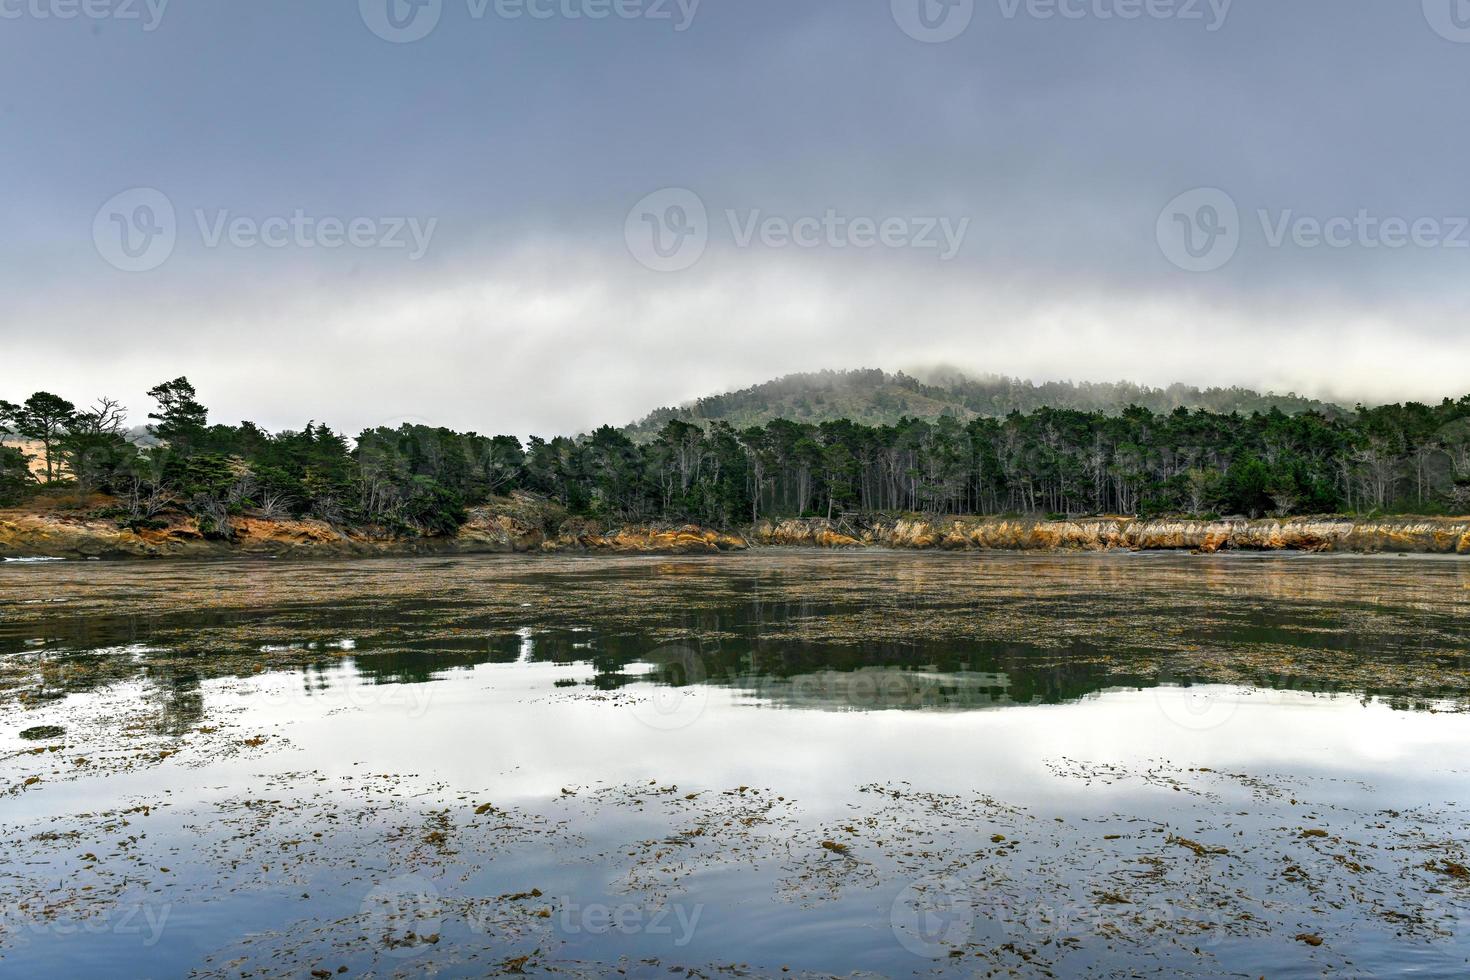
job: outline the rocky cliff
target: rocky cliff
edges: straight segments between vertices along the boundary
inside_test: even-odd
[[[405,536],[374,528],[343,528],[317,520],[270,520],[248,517],[234,518],[229,539],[204,537],[192,519],[178,515],[157,528],[127,529],[114,520],[61,511],[0,510],[0,558],[75,558],[276,556],[297,557],[481,553],[523,553],[543,551],[625,553],[713,553],[746,548],[745,538],[695,526],[607,526],[583,519],[569,519],[555,506],[519,500],[471,509],[468,521],[452,536]]]

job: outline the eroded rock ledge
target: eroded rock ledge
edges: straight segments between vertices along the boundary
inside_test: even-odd
[[[518,502],[472,509],[468,520],[454,536],[406,536],[378,528],[343,528],[318,520],[269,520],[247,517],[234,518],[229,539],[204,537],[193,520],[182,516],[168,521],[163,527],[134,530],[120,527],[116,521],[57,511],[38,513],[0,509],[0,558],[211,558],[241,556],[313,557],[479,553],[582,552],[631,553],[713,553],[745,549],[749,544],[744,536],[691,525],[610,526],[579,518],[568,519],[555,508],[540,509]]]
[[[235,556],[319,557],[389,555],[541,552],[711,554],[762,546],[974,550],[1183,550],[1212,553],[1224,550],[1292,550],[1318,552],[1396,552],[1470,555],[1470,518],[1401,517],[1362,521],[1343,518],[1241,519],[1212,520],[1111,518],[1057,520],[986,518],[869,517],[844,522],[816,519],[765,521],[734,533],[693,525],[619,525],[567,517],[553,509],[541,511],[521,501],[472,509],[469,520],[454,536],[404,536],[373,528],[342,528],[320,521],[237,518],[229,540],[203,537],[191,519],[181,517],[158,529],[128,530],[109,520],[57,512],[0,511],[0,558],[230,557]]]

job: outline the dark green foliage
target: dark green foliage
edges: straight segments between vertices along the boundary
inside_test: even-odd
[[[451,535],[466,521],[466,515],[463,501],[460,495],[427,477],[415,477],[409,485],[406,499],[401,513],[403,522],[410,528],[431,534]]]
[[[351,465],[336,475],[348,486],[355,483],[357,510],[367,519],[395,526],[404,526],[432,533],[451,533],[463,521],[465,504],[481,503],[516,486],[524,465],[520,441],[507,435],[489,438],[472,433],[462,434],[446,429],[406,424],[395,430],[380,428],[361,432],[354,454],[342,447],[340,458]]]
[[[21,501],[32,485],[32,481],[27,458],[20,450],[13,447],[0,446],[0,506],[9,506]]]
[[[225,498],[238,478],[237,471],[228,457],[211,453],[202,453],[190,457],[178,466],[178,490],[184,497],[204,496]]]
[[[160,384],[147,393],[159,403],[159,410],[148,415],[156,422],[147,428],[153,436],[166,443],[175,455],[186,456],[200,448],[206,434],[207,410],[196,399],[196,391],[186,378],[181,377],[172,381]]]
[[[46,391],[35,392],[20,406],[0,401],[0,426],[19,435],[23,438],[40,442],[43,447],[47,483],[53,482],[60,474],[58,443],[74,419],[75,406],[70,402]]]
[[[687,520],[727,526],[769,517],[841,514],[848,511],[920,511],[935,514],[1240,514],[1253,516],[1341,512],[1441,512],[1470,509],[1470,397],[1432,407],[1413,403],[1339,413],[1268,411],[1222,414],[1179,406],[1163,413],[1133,404],[1113,413],[1052,406],[998,417],[945,414],[869,425],[847,419],[806,422],[780,418],[741,429],[719,420],[703,424],[671,417],[641,441],[607,425],[578,438],[490,437],[419,425],[364,430],[354,444],[322,423],[273,434],[253,424],[212,425],[185,377],[153,389],[159,404],[151,430],[161,445],[143,449],[126,440],[121,409],[106,399],[83,413],[42,392],[20,406],[0,403],[6,425],[48,432],[58,479],[64,470],[84,488],[109,490],[120,498],[119,521],[149,527],[165,511],[192,513],[204,534],[228,538],[238,516],[305,517],[433,535],[450,535],[467,519],[467,509],[515,491],[553,499],[571,512],[620,520]],[[23,459],[13,448],[0,455],[0,494],[14,500],[30,483]]]
[[[196,518],[200,532],[207,538],[229,538],[232,534],[230,517],[239,513],[249,482],[248,468],[220,454],[196,452],[169,469],[175,480],[177,493],[185,502],[185,506]]]
[[[1132,405],[1115,414],[1058,408],[962,421],[952,415],[870,426],[843,419],[813,424],[780,419],[739,431],[719,420],[704,428],[680,418],[670,418],[643,443],[633,443],[607,426],[582,439],[531,440],[518,486],[554,497],[575,511],[641,518],[656,517],[734,523],[766,516],[835,515],[848,510],[992,514],[1241,514],[1253,516],[1395,509],[1431,512],[1470,503],[1470,401],[1469,397],[1432,408],[1415,404],[1356,410],[1352,415],[1311,411],[1220,414],[1178,407],[1163,414]]]
[[[1273,509],[1269,489],[1272,482],[1271,474],[1266,465],[1253,455],[1247,454],[1234,459],[1226,472],[1219,502],[1224,510],[1257,518]]]

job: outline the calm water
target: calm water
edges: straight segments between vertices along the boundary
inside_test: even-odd
[[[0,974],[163,976],[480,976],[499,973],[653,976],[1170,975],[1465,975],[1470,968],[1470,660],[1470,561],[1309,556],[823,554],[771,552],[705,559],[462,558],[309,563],[127,564],[84,562],[0,565]]]

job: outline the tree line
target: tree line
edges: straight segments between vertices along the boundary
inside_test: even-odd
[[[239,516],[311,517],[343,525],[376,525],[399,533],[450,534],[467,519],[467,509],[519,491],[554,500],[571,513],[621,520],[689,520],[724,526],[786,516],[835,516],[848,511],[908,511],[942,515],[1237,514],[1249,516],[1340,513],[1461,513],[1470,508],[1470,396],[1432,406],[1414,403],[1366,408],[1343,414],[1264,412],[1222,414],[1181,408],[1162,414],[1135,405],[1117,414],[1048,407],[998,418],[901,419],[895,424],[866,425],[848,420],[803,423],[782,419],[740,429],[718,420],[703,426],[673,418],[646,439],[606,425],[582,436],[522,440],[413,424],[364,430],[353,440],[314,420],[298,431],[269,432],[252,423],[212,424],[193,386],[183,377],[153,387],[147,446],[129,434],[124,407],[105,397],[86,409],[43,391],[18,404],[0,401],[0,429],[33,445],[36,465],[15,445],[0,449],[0,502],[14,504],[32,493],[61,488],[113,497],[108,514],[133,527],[161,524],[165,513],[188,513],[206,535],[227,537]]]

